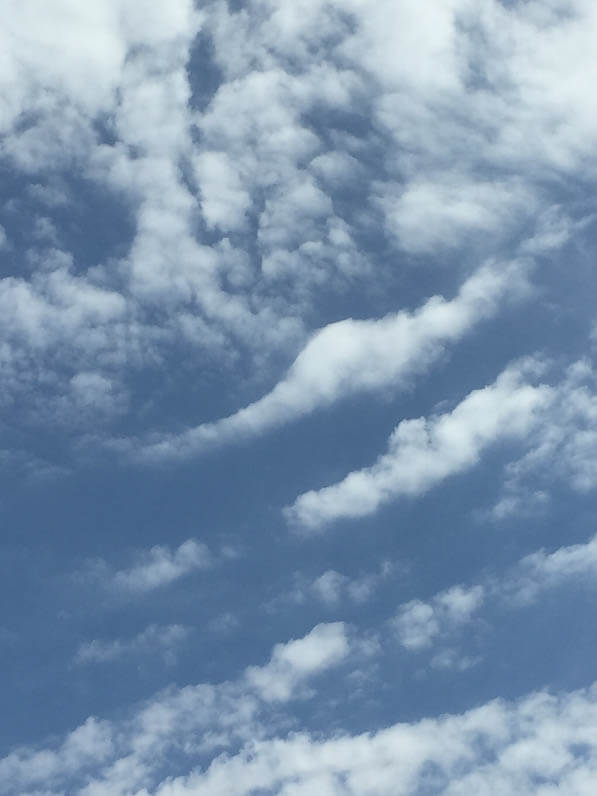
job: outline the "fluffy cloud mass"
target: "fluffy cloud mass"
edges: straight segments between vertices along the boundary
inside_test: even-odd
[[[416,495],[424,492],[450,475],[458,473],[474,465],[485,448],[500,439],[526,435],[532,426],[537,410],[549,403],[550,391],[546,386],[532,386],[521,381],[521,369],[515,367],[504,372],[494,384],[471,393],[451,412],[428,419],[404,420],[396,427],[389,441],[389,451],[370,468],[350,473],[341,483],[301,495],[286,512],[289,520],[309,529],[315,529],[327,522],[343,517],[359,517],[374,513],[384,502],[402,495]]]
[[[595,687],[557,696],[541,691],[513,704],[497,700],[461,714],[394,725],[375,733],[320,739],[305,733],[293,733],[284,738],[271,738],[270,699],[285,703],[296,694],[279,684],[291,677],[295,684],[343,661],[349,648],[343,626],[320,625],[304,638],[276,647],[266,667],[251,667],[240,680],[215,686],[204,684],[160,695],[118,725],[90,718],[53,749],[20,749],[0,761],[4,794],[43,784],[45,793],[60,793],[63,781],[79,781],[78,793],[94,794],[152,792],[160,794],[215,793],[251,794],[266,789],[281,793],[377,794],[412,793],[432,787],[436,793],[456,794],[485,792],[552,793],[554,787],[570,793],[585,792],[594,776],[597,759],[594,730],[597,713]],[[188,755],[205,753],[211,746],[221,749],[238,748],[217,756],[209,766],[160,783],[159,778],[168,754]]]

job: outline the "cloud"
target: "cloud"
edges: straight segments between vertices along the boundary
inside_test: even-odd
[[[143,655],[161,655],[168,664],[176,661],[177,649],[188,636],[190,632],[189,628],[179,625],[173,625],[163,626],[151,625],[131,639],[125,640],[118,639],[109,641],[101,640],[93,640],[80,645],[75,655],[74,662],[79,665],[108,663],[116,661],[122,658],[128,658]]]
[[[23,748],[11,753],[0,761],[0,792],[8,794],[11,790],[23,792],[23,788],[36,784],[47,787],[55,780],[63,780],[71,776],[77,777],[86,766],[99,764],[110,759],[115,750],[110,723],[90,718],[83,724],[67,735],[58,748],[38,750]]]
[[[9,473],[46,470],[45,455],[66,462],[71,444],[123,436],[120,449],[139,459],[168,461],[265,433],[350,397],[402,390],[441,361],[441,355],[527,290],[528,259],[536,258],[530,335],[511,340],[521,354],[545,318],[550,279],[561,279],[563,297],[593,230],[571,220],[586,212],[597,140],[595,36],[597,12],[589,0],[511,2],[456,0],[271,0],[147,3],[131,0],[78,3],[74,0],[8,0],[0,33],[0,159],[10,200],[0,202],[2,273],[0,284],[0,402],[7,423],[32,451],[28,459],[12,450],[0,455]],[[312,678],[354,666],[360,642],[346,626],[336,622],[274,648],[268,661],[225,683],[171,688],[109,723],[92,718],[64,739],[16,750],[0,763],[0,791],[96,794],[273,791],[284,793],[482,793],[591,792],[597,778],[595,689],[554,697],[544,692],[517,703],[491,702],[475,710],[357,735],[329,708],[333,683],[323,686],[316,702],[328,725],[303,728],[289,701],[309,694]],[[385,456],[337,484],[299,496],[287,516],[306,530],[343,517],[368,516],[390,500],[422,493],[475,465],[491,444],[514,438],[525,454],[509,466],[496,517],[545,503],[556,479],[586,495],[596,486],[597,404],[591,366],[578,363],[563,382],[546,387],[514,368],[449,411],[398,423]],[[453,668],[473,659],[435,647],[466,627],[495,599],[503,606],[533,601],[558,584],[589,583],[595,568],[594,542],[532,554],[503,575],[401,605],[394,626],[405,650],[429,649],[432,667]],[[141,552],[126,566],[98,565],[96,575],[119,598],[150,593],[211,566],[208,548],[194,540]],[[337,561],[322,561],[320,576],[296,582],[313,610],[365,600],[381,582],[382,571],[348,577]],[[180,630],[153,626],[131,639],[92,640],[77,653],[89,663],[166,649]],[[114,240],[100,230],[104,208],[125,224]],[[564,273],[549,268],[554,249],[570,241]],[[416,307],[408,290],[412,283],[436,296]],[[232,415],[209,423],[218,398]],[[222,605],[220,630],[232,625],[237,615]],[[455,295],[447,292],[456,280],[466,280]],[[210,44],[194,63],[198,44]]]
[[[303,687],[309,680],[342,663],[349,653],[350,644],[346,627],[341,623],[317,626],[304,637],[274,646],[270,661],[262,667],[248,667],[238,679],[214,685],[206,683],[167,690],[138,705],[130,715],[117,722],[101,721],[91,718],[56,745],[38,749],[21,747],[0,760],[0,793],[26,792],[38,785],[52,793],[63,791],[91,794],[125,794],[159,782],[156,777],[174,754],[192,762],[198,756],[212,756],[222,749],[269,734],[279,724],[274,711],[291,700],[310,695]]]
[[[163,545],[158,545],[137,554],[131,567],[114,572],[104,560],[90,564],[89,574],[109,591],[124,594],[143,594],[165,586],[193,573],[208,568],[212,563],[212,558],[207,546],[191,538],[173,549]]]
[[[563,484],[577,493],[590,493],[597,485],[597,470],[593,453],[594,447],[597,442],[597,377],[591,360],[584,358],[569,364],[560,379],[552,386],[552,400],[538,416],[538,422],[527,440],[523,456],[506,466],[503,490],[496,504],[489,513],[490,518],[499,521],[519,516],[522,512],[529,514],[540,514],[548,506],[554,484]]]
[[[552,553],[541,550],[531,554],[521,560],[505,580],[503,585],[497,585],[496,589],[516,603],[534,603],[545,590],[567,583],[580,584],[590,582],[597,572],[597,536],[593,536],[588,542],[560,548]]]
[[[417,651],[429,647],[438,636],[451,633],[458,627],[469,622],[474,614],[481,608],[484,600],[484,590],[482,586],[476,585],[471,587],[455,586],[434,596],[431,602],[424,602],[420,600],[412,600],[401,607],[392,622],[402,645],[410,651]]]
[[[330,604],[338,603],[345,589],[348,578],[334,570],[328,570],[313,581],[311,585],[311,591],[324,602]]]
[[[467,175],[442,175],[438,180],[412,181],[403,192],[394,187],[395,195],[386,187],[380,199],[386,218],[386,225],[390,234],[396,236],[401,248],[414,253],[429,253],[460,246],[465,235],[474,233],[502,235],[507,231],[521,223],[522,217],[530,215],[535,207],[535,199],[520,181],[484,182],[478,179],[467,179]]]
[[[406,564],[384,560],[377,568],[369,571],[359,571],[351,576],[333,569],[328,569],[318,575],[307,574],[300,571],[294,572],[290,580],[278,594],[264,603],[263,608],[268,614],[287,613],[297,607],[323,605],[327,614],[336,613],[349,605],[364,605],[375,596],[384,583],[394,583],[406,570]]]
[[[116,572],[112,579],[113,585],[125,591],[138,592],[149,591],[170,583],[194,571],[206,568],[210,563],[210,555],[206,546],[190,538],[173,551],[164,546],[154,546],[147,552],[140,555],[134,565],[129,569]]]
[[[480,583],[469,585],[459,584],[437,593],[427,600],[413,599],[399,606],[396,615],[389,620],[389,625],[396,634],[403,648],[414,653],[436,649],[438,644],[445,643],[451,645],[436,651],[430,661],[431,667],[463,670],[478,662],[480,658],[466,655],[453,647],[463,628],[469,630],[471,623],[482,620],[488,628],[488,612],[495,607],[510,611],[538,603],[547,591],[563,588],[570,590],[593,585],[597,571],[597,534],[584,543],[561,547],[551,552],[542,549],[532,553],[512,564],[499,574],[489,573]]]
[[[238,173],[229,156],[224,152],[203,152],[196,157],[194,164],[196,173],[201,189],[203,214],[210,227],[217,226],[224,230],[232,230],[245,227],[246,221],[246,213],[251,204],[249,193],[243,186]]]
[[[250,667],[246,673],[247,680],[266,702],[285,701],[289,699],[298,685],[306,678],[337,664],[347,657],[350,648],[344,623],[319,624],[306,637],[274,647],[270,662],[262,667]]]
[[[542,690],[515,702],[493,701],[462,713],[397,724],[369,733],[287,731],[294,714],[285,711],[293,700],[314,695],[307,685],[324,673],[348,666],[347,681],[353,683],[359,648],[366,647],[368,656],[378,656],[380,647],[338,622],[318,625],[304,637],[275,645],[267,664],[247,667],[235,681],[167,689],[133,709],[129,715],[112,722],[91,718],[59,742],[36,748],[21,746],[0,761],[0,793],[24,792],[42,784],[49,793],[122,794],[142,790],[167,796],[207,793],[248,794],[257,789],[309,793],[325,782],[331,793],[411,793],[425,787],[447,794],[494,792],[536,793],[537,777],[565,792],[574,792],[578,784],[591,782],[597,767],[597,748],[593,729],[597,716],[597,686],[557,695]],[[510,608],[538,599],[543,590],[595,575],[597,543],[594,537],[586,543],[529,555],[500,574],[474,586],[456,585],[427,600],[405,603],[391,622],[406,650],[416,652],[452,638],[495,601]],[[449,646],[436,650],[430,661],[431,668],[464,670],[479,661]],[[317,697],[325,700],[325,689]]]
[[[373,734],[317,740],[306,734],[298,734],[289,738],[257,742],[236,755],[215,760],[208,770],[166,784],[157,792],[164,796],[181,796],[185,794],[245,794],[261,789],[287,794],[329,793],[334,795],[371,793],[401,795],[427,790],[448,795],[479,793],[537,793],[537,779],[545,781],[545,793],[556,787],[562,792],[582,792],[581,788],[590,788],[596,768],[593,728],[595,720],[595,688],[556,696],[540,691],[516,703],[491,702],[460,715],[452,715],[411,724],[398,724]]]
[[[280,666],[294,678],[308,678],[346,659],[346,637],[340,625],[316,627],[307,637],[275,647],[270,662],[260,669],[249,668],[239,680],[217,685],[203,684],[162,692],[133,710],[129,715],[111,723],[91,718],[60,742],[35,749],[22,746],[0,761],[0,793],[27,792],[39,785],[52,795],[66,791],[96,796],[148,792],[169,796],[188,794],[248,794],[260,790],[289,794],[408,794],[424,790],[451,795],[485,792],[536,794],[538,781],[544,782],[544,792],[589,792],[597,769],[597,749],[594,727],[597,716],[597,686],[555,695],[543,690],[513,701],[494,700],[464,712],[394,724],[373,732],[353,734],[345,730],[330,733],[281,730],[276,714],[295,690],[271,690],[271,683],[280,677]]]
[[[501,302],[506,296],[520,296],[527,288],[525,265],[518,263],[507,266],[485,266],[472,275],[461,287],[456,297],[448,301],[436,295],[414,312],[401,311],[376,321],[345,320],[329,325],[315,334],[300,353],[283,379],[265,396],[234,414],[213,423],[203,424],[177,435],[169,435],[135,450],[135,457],[160,460],[193,455],[210,446],[262,433],[356,393],[374,391],[389,387],[399,388],[415,375],[429,368],[449,343],[457,341],[480,321],[496,313]]]
[[[293,597],[300,602],[304,601],[307,596],[314,597],[328,605],[333,606],[348,600],[358,604],[367,602],[383,582],[399,571],[399,566],[389,561],[384,561],[377,571],[367,572],[351,577],[332,569],[327,570],[313,580],[299,582],[292,593]]]
[[[247,357],[266,385],[276,375],[272,366],[310,340],[290,371],[270,394],[217,424],[198,424],[181,436],[156,434],[139,454],[148,458],[184,456],[220,441],[256,433],[313,410],[305,395],[312,384],[317,407],[353,389],[380,389],[389,356],[375,353],[367,379],[377,367],[379,384],[359,386],[351,367],[327,348],[353,347],[397,328],[398,316],[367,322],[348,320],[313,330],[330,317],[319,296],[357,290],[365,297],[384,287],[392,259],[364,238],[391,241],[390,255],[404,249],[425,256],[425,266],[443,265],[446,247],[464,260],[475,232],[475,259],[508,262],[521,254],[536,256],[582,230],[570,223],[543,237],[530,228],[563,201],[562,219],[574,205],[547,188],[545,176],[584,174],[597,134],[593,113],[591,32],[597,18],[590,4],[576,0],[566,16],[528,4],[509,6],[490,0],[479,7],[454,0],[438,9],[426,4],[379,2],[373,12],[359,0],[326,3],[253,0],[238,11],[217,0],[198,11],[190,0],[178,0],[149,12],[135,0],[111,0],[98,8],[80,8],[69,0],[52,0],[45,16],[13,1],[1,39],[4,105],[0,117],[3,161],[25,185],[18,216],[27,218],[25,201],[47,204],[46,230],[67,231],[53,213],[70,211],[93,227],[92,212],[72,181],[72,174],[131,220],[125,240],[101,253],[93,264],[63,240],[63,265],[32,235],[16,254],[14,274],[0,281],[3,327],[2,392],[21,423],[34,430],[55,419],[103,439],[106,428],[135,412],[146,397],[139,393],[137,376],[166,368],[181,347],[196,358],[198,375],[207,361]],[[430,338],[388,383],[413,375],[413,361],[430,364],[437,350],[456,341],[482,318],[498,312],[505,288],[491,310],[468,305],[462,295],[452,301],[468,318],[465,329]],[[64,401],[69,386],[91,371],[102,393],[113,397],[96,422],[85,402]],[[199,33],[211,46],[205,57],[218,74],[212,92],[199,111],[192,96],[202,78],[190,64]],[[318,356],[330,364],[329,380],[315,373]],[[396,41],[410,67],[395,63]],[[358,201],[346,201],[346,185],[358,193]],[[185,424],[197,422],[192,411]]]
[[[336,519],[362,517],[373,513],[384,504],[401,496],[414,496],[424,493],[449,476],[459,473],[475,465],[486,448],[501,439],[524,438],[534,426],[537,413],[550,401],[551,391],[546,385],[532,386],[524,381],[526,365],[507,368],[492,385],[471,392],[453,411],[426,419],[403,420],[395,429],[390,438],[387,452],[371,467],[350,473],[345,479],[337,484],[302,494],[284,511],[289,521],[306,530],[315,530]]]

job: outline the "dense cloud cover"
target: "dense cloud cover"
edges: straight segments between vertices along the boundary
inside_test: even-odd
[[[0,548],[2,707],[0,794],[113,796],[199,794],[369,795],[590,794],[597,779],[597,694],[593,670],[597,641],[591,609],[597,576],[597,389],[594,255],[597,124],[597,6],[588,0],[282,0],[7,0],[0,38],[0,438],[2,541]]]

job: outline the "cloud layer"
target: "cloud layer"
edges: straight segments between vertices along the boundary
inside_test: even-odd
[[[597,386],[594,284],[597,6],[588,0],[375,0],[177,0],[150,4],[134,0],[6,0],[0,37],[0,460],[2,470],[0,568],[0,665],[4,712],[0,756],[0,794],[97,796],[426,794],[593,794],[597,777],[597,692],[591,665],[597,651],[591,600],[597,566],[596,507]]]

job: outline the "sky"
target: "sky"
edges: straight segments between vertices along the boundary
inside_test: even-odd
[[[597,6],[590,0],[102,0],[5,0],[0,35],[0,673],[0,794],[27,796],[430,796],[593,795],[597,779],[597,496],[597,334],[594,248],[597,242]]]

